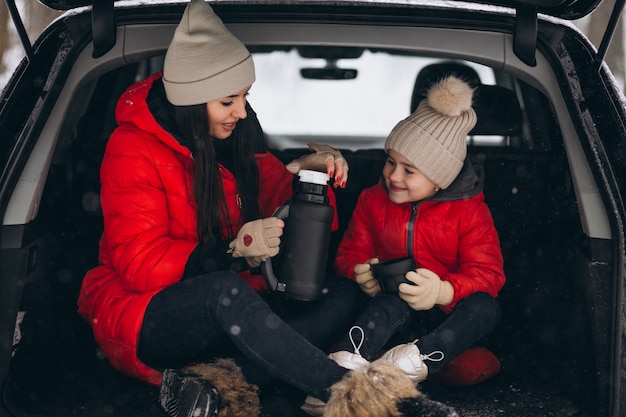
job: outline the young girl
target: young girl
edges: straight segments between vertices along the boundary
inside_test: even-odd
[[[125,374],[162,387],[162,404],[174,415],[209,415],[216,406],[214,391],[192,373],[178,370],[192,363],[209,362],[216,358],[234,357],[248,383],[260,385],[277,377],[311,394],[327,399],[329,387],[347,371],[328,358],[321,349],[328,349],[336,332],[345,330],[354,317],[359,286],[346,279],[329,283],[326,295],[295,310],[282,308],[278,315],[263,298],[266,289],[263,277],[252,272],[264,261],[278,253],[284,223],[271,214],[291,196],[293,176],[278,159],[267,152],[258,120],[246,100],[255,76],[252,58],[245,46],[229,32],[207,3],[201,0],[192,0],[186,9],[166,54],[163,73],[154,75],[130,87],[119,100],[116,112],[118,126],[108,142],[101,168],[101,201],[105,227],[100,243],[99,266],[89,271],[84,278],[78,301],[79,312],[92,327],[97,342],[112,365]],[[298,162],[303,165],[326,168],[337,185],[346,185],[348,166],[339,153],[328,147],[321,147]],[[224,406],[225,392],[219,392]]]
[[[461,79],[450,76],[433,85],[415,112],[395,126],[385,142],[387,157],[380,183],[362,192],[347,230],[339,247],[335,265],[339,273],[355,280],[364,292],[372,297],[356,324],[363,332],[363,343],[358,352],[367,360],[375,359],[393,335],[402,330],[419,338],[391,349],[381,357],[398,365],[416,382],[423,381],[464,352],[457,360],[463,369],[450,377],[451,382],[466,384],[476,383],[498,373],[500,365],[494,355],[485,349],[469,349],[493,330],[499,319],[499,308],[495,298],[505,282],[499,239],[482,192],[482,186],[467,158],[466,137],[477,121],[472,105],[473,90]],[[407,283],[400,283],[397,294],[384,292],[372,272],[372,264],[407,256],[414,258],[417,269],[406,273]],[[347,338],[338,345],[336,356],[350,357],[353,349],[351,340]],[[419,322],[433,323],[437,326],[426,334],[417,334]]]

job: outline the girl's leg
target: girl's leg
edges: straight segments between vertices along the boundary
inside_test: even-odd
[[[444,352],[443,361],[428,361],[427,364],[429,373],[434,373],[451,361],[457,356],[493,331],[500,318],[500,309],[496,300],[488,294],[480,292],[472,294],[459,302],[455,308],[442,324],[433,331],[418,340],[417,345],[422,355],[437,351]]]
[[[181,367],[192,362],[207,361],[213,352],[219,351],[225,335],[247,358],[267,372],[302,390],[323,400],[328,400],[328,388],[347,372],[281,320],[256,293],[237,274],[230,272],[218,272],[183,281],[166,288],[155,296],[149,305],[145,315],[139,343],[138,353],[139,359],[151,366],[160,368]]]
[[[381,350],[385,344],[396,331],[401,326],[408,320],[412,311],[408,304],[402,300],[395,294],[381,293],[370,299],[366,308],[354,324],[362,329],[364,334],[364,340],[359,350],[361,355],[366,359],[371,361],[377,358]],[[337,346],[336,350],[340,351],[344,350],[354,352],[354,347],[349,335],[346,335]],[[354,332],[353,336],[354,341],[358,346],[360,342],[360,333]]]

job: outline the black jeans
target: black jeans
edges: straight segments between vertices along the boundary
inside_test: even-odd
[[[443,354],[443,359],[439,361],[425,359],[430,373],[434,373],[465,350],[475,345],[478,341],[492,332],[500,319],[500,308],[495,299],[486,293],[479,292],[470,295],[459,302],[449,316],[436,307],[428,311],[415,311],[409,307],[407,303],[394,294],[381,293],[372,298],[368,305],[355,324],[364,330],[364,340],[360,350],[361,355],[369,360],[376,359],[383,348],[395,333],[401,332],[405,335],[402,343],[411,342],[418,337],[417,345],[421,354],[427,355],[440,350]],[[337,346],[337,350],[347,350],[354,352],[354,346],[347,336]],[[427,329],[428,333],[415,337],[417,328]],[[358,345],[361,336],[359,332],[353,332],[354,342]],[[439,359],[442,355],[433,355],[433,359]]]
[[[180,368],[192,362],[206,362],[218,357],[233,357],[240,366],[248,382],[261,385],[275,378],[279,378],[307,393],[323,400],[328,398],[328,388],[342,377],[346,371],[328,358],[324,350],[330,346],[338,333],[345,334],[345,330],[354,319],[360,298],[360,291],[354,282],[343,278],[328,285],[328,290],[320,300],[311,302],[290,302],[271,297],[266,301],[235,273],[226,271],[213,273],[182,281],[164,289],[152,299],[145,314],[138,346],[138,356],[141,361],[157,369]],[[269,307],[275,304],[276,312]]]

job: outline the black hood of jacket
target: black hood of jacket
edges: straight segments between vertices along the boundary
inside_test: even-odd
[[[154,82],[148,93],[146,100],[149,109],[157,123],[180,143],[192,152],[193,152],[192,146],[184,138],[177,128],[173,115],[174,114],[173,105],[167,100],[162,78],[158,78]]]
[[[483,180],[482,175],[477,174],[476,170],[469,158],[466,158],[463,166],[459,174],[450,185],[450,186],[437,192],[434,196],[428,199],[430,201],[447,201],[468,199],[477,195],[483,190]]]

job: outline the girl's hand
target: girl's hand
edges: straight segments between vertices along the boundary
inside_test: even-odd
[[[407,279],[416,285],[402,283],[398,286],[399,296],[413,309],[417,311],[432,309],[436,304],[443,305],[448,305],[452,301],[454,294],[454,290],[452,286],[448,281],[444,281],[434,272],[424,268],[419,268],[415,271],[409,271],[406,275]]]
[[[312,142],[308,144],[310,150],[314,152],[300,157],[285,166],[291,173],[296,174],[302,169],[319,171],[322,172],[327,172],[330,178],[334,179],[334,184],[335,188],[340,187],[345,188],[348,177],[348,172],[349,168],[347,162],[340,152],[340,151],[328,145],[321,145]]]
[[[359,285],[363,292],[372,297],[382,291],[377,279],[373,275],[371,268],[371,264],[375,264],[379,263],[378,258],[372,258],[365,263],[356,265],[354,268],[355,278],[356,281]]]

